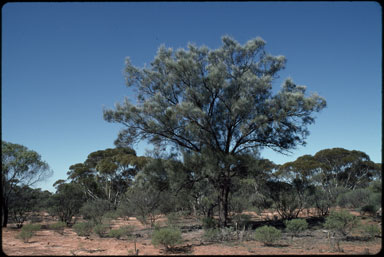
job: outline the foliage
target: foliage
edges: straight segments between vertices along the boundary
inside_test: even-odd
[[[377,236],[381,234],[380,227],[374,224],[370,224],[363,226],[363,233],[371,240]]]
[[[100,224],[102,221],[103,216],[110,210],[110,203],[108,200],[98,199],[97,200],[89,201],[84,204],[81,208],[80,210],[80,214],[84,216],[82,217],[87,220],[91,220],[94,224]]]
[[[123,237],[127,237],[131,236],[132,232],[133,232],[133,228],[130,226],[124,226],[117,229],[111,229],[108,234],[109,237],[111,237],[119,239]]]
[[[202,220],[202,225],[204,230],[216,228],[218,224],[216,220],[214,218],[210,217],[203,217]]]
[[[339,195],[337,202],[340,207],[353,208],[358,209],[356,208],[360,208],[369,202],[370,192],[371,191],[365,188],[360,188],[358,189],[349,191],[343,194]]]
[[[63,235],[64,231],[65,226],[66,228],[66,223],[64,222],[55,222],[57,223],[49,224],[49,228],[62,235]]]
[[[289,220],[285,221],[286,230],[294,236],[296,236],[300,233],[304,231],[308,228],[308,224],[306,220],[302,219],[292,219],[294,220]]]
[[[360,222],[358,218],[347,211],[346,210],[342,210],[340,211],[334,211],[330,213],[330,214],[326,219],[324,226],[326,229],[330,229],[342,235],[343,236],[347,236],[352,230],[358,226]]]
[[[264,243],[264,245],[271,245],[275,242],[281,238],[281,231],[271,226],[266,225],[256,229],[254,235],[256,241],[259,241]]]
[[[360,211],[362,214],[369,213],[371,215],[375,215],[378,209],[377,206],[371,204],[367,204],[367,205],[362,206],[360,210]]]
[[[235,223],[236,229],[241,229],[245,228],[246,229],[250,222],[251,218],[251,216],[246,214],[236,214],[232,219],[233,222]]]
[[[33,231],[23,230],[21,230],[19,234],[17,234],[16,238],[23,240],[23,242],[27,243],[32,236],[34,235]]]
[[[281,152],[291,149],[300,144],[305,144],[305,139],[308,134],[307,126],[315,121],[312,112],[318,112],[326,106],[325,100],[316,94],[306,97],[306,87],[297,85],[290,79],[284,81],[282,89],[273,96],[272,91],[272,84],[279,71],[284,68],[286,60],[284,56],[272,56],[264,51],[265,41],[260,38],[249,40],[243,46],[227,35],[222,38],[223,46],[215,50],[211,50],[206,47],[197,47],[190,44],[187,50],[181,49],[175,50],[161,46],[157,55],[149,67],[141,69],[136,67],[127,58],[125,70],[127,85],[138,88],[138,98],[135,106],[126,98],[123,104],[116,104],[116,110],[104,110],[104,120],[123,124],[126,128],[121,130],[115,143],[117,145],[131,145],[142,140],[147,140],[159,147],[170,144],[181,150],[189,151],[208,159],[202,168],[207,170],[206,176],[218,194],[217,203],[220,207],[219,217],[220,225],[225,227],[228,217],[228,196],[230,192],[232,178],[240,175],[245,172],[242,157],[261,147],[268,147]]]
[[[72,218],[79,213],[81,207],[85,201],[84,193],[82,192],[81,188],[78,184],[72,183],[64,183],[64,181],[58,181],[54,184],[56,187],[56,193],[51,197],[50,202],[51,206],[48,210],[50,214],[59,216],[60,221],[65,222],[68,226],[72,225]]]
[[[181,243],[182,241],[181,231],[178,229],[174,227],[169,227],[167,228],[161,228],[154,231],[152,235],[152,244],[156,246],[161,245],[167,248],[165,249],[167,250],[172,250],[176,245]]]
[[[1,151],[2,151],[2,204],[2,226],[6,228],[8,221],[8,214],[10,205],[15,205],[15,199],[11,200],[11,194],[17,194],[18,189],[20,189],[26,186],[31,186],[40,181],[52,175],[52,171],[49,167],[47,163],[41,160],[41,156],[36,152],[27,148],[27,147],[17,144],[9,143],[11,142],[2,141]]]
[[[110,224],[109,224],[99,223],[101,224],[96,224],[93,228],[93,232],[97,234],[99,237],[103,237],[105,236],[107,231],[110,227]]]
[[[94,224],[91,222],[83,222],[81,223],[77,223],[73,225],[73,229],[79,237],[80,236],[87,236],[91,235],[91,234],[93,230]]]

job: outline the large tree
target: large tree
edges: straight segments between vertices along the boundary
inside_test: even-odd
[[[15,194],[20,189],[26,186],[32,186],[38,182],[43,180],[52,175],[52,171],[49,167],[47,163],[41,160],[41,156],[37,152],[30,150],[25,146],[8,142],[2,141],[2,207],[2,226],[6,228],[8,221],[8,214],[11,194]]]
[[[232,179],[240,170],[236,166],[240,156],[261,147],[268,147],[280,152],[286,152],[300,144],[304,145],[309,132],[306,126],[314,122],[313,113],[325,108],[326,101],[316,94],[305,96],[306,87],[297,85],[289,78],[284,81],[281,90],[273,94],[272,85],[279,71],[284,68],[286,61],[285,56],[273,56],[264,51],[265,41],[260,38],[250,40],[243,45],[225,35],[222,39],[223,45],[215,50],[189,44],[187,50],[181,49],[175,50],[161,46],[150,67],[136,68],[127,57],[125,72],[127,86],[136,88],[138,93],[136,102],[132,102],[126,97],[123,104],[116,104],[115,110],[104,110],[104,120],[123,124],[126,128],[120,131],[116,144],[132,144],[141,140],[146,140],[157,145],[172,144],[178,148],[200,154],[208,154],[210,159],[215,158],[213,183],[219,194],[218,202],[221,226],[227,224],[228,199]]]

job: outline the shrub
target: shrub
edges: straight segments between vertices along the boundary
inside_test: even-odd
[[[377,225],[371,224],[369,225],[367,225],[363,227],[363,232],[370,240],[374,238],[376,235],[380,235],[380,229]]]
[[[281,231],[275,228],[275,227],[264,225],[266,226],[261,227],[256,229],[255,232],[254,236],[256,241],[259,241],[264,243],[264,245],[272,245],[273,243],[281,238]]]
[[[73,226],[73,228],[77,234],[77,235],[82,236],[89,236],[92,232],[94,226],[93,223],[89,222],[84,222],[82,223],[78,223]]]
[[[178,223],[180,218],[178,214],[174,212],[167,214],[167,222],[166,222],[168,226],[174,227],[177,226]]]
[[[100,237],[104,237],[106,233],[107,229],[108,230],[110,226],[109,224],[98,224],[93,227],[93,232],[97,234]]]
[[[359,219],[355,216],[349,213],[348,211],[343,210],[341,211],[337,211],[331,212],[329,216],[326,219],[325,225],[324,223],[325,228],[330,229],[336,232],[340,233],[344,236],[348,235],[351,231],[359,225]]]
[[[81,206],[80,213],[82,215],[84,219],[93,221],[96,225],[102,223],[102,219],[105,214],[109,212],[110,206],[110,205],[109,201],[101,199],[90,201]]]
[[[217,227],[217,222],[214,218],[208,217],[204,217],[202,220],[202,225],[204,230],[208,229],[212,229]]]
[[[30,223],[32,224],[27,224],[22,227],[22,231],[29,231],[33,232],[37,231],[41,229],[41,225],[39,224],[34,224]]]
[[[124,226],[117,229],[113,229],[109,231],[108,236],[111,237],[119,239],[122,237],[128,237],[132,234],[133,230],[134,229],[130,226]]]
[[[369,205],[365,205],[361,207],[360,211],[362,214],[369,213],[371,215],[375,215],[378,209],[377,206],[371,205],[373,204],[367,204]]]
[[[15,238],[22,239],[25,243],[29,241],[29,239],[35,234],[33,233],[41,229],[41,225],[39,224],[27,224],[23,226],[20,233]]]
[[[306,220],[300,219],[292,219],[294,220],[286,221],[284,222],[286,227],[286,229],[290,234],[291,232],[292,236],[296,236],[300,233],[307,229],[308,228],[308,224]]]
[[[58,223],[51,224],[50,223],[49,228],[62,235],[64,234],[64,228],[66,227],[66,223],[64,222],[56,222]]]
[[[181,232],[179,229],[173,228],[162,228],[157,230],[156,229],[153,233],[152,238],[152,244],[156,246],[160,244],[164,246],[164,248],[165,246],[167,251],[172,249],[176,245],[181,243],[182,241]]]
[[[233,217],[233,221],[236,225],[237,223],[237,229],[242,229],[244,226],[246,229],[249,224],[251,219],[251,216],[246,214],[238,214]]]
[[[213,242],[220,241],[221,235],[220,229],[216,228],[213,228],[209,229],[205,229],[204,232],[203,236],[204,240],[208,241],[209,242]]]
[[[16,237],[18,239],[24,240],[22,241],[25,243],[27,243],[29,240],[34,234],[32,231],[22,230],[21,231]]]

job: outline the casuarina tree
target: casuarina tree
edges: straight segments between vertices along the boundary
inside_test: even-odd
[[[181,150],[188,151],[201,155],[208,155],[208,159],[215,159],[215,184],[218,194],[220,225],[225,226],[227,222],[228,200],[232,178],[242,170],[236,164],[242,154],[248,154],[261,147],[268,147],[279,152],[284,152],[304,144],[309,133],[307,126],[315,121],[313,114],[326,107],[326,101],[317,94],[305,95],[306,87],[297,85],[289,78],[284,81],[280,90],[273,95],[272,86],[278,72],[284,68],[286,61],[285,56],[273,56],[264,51],[265,41],[260,38],[252,39],[242,45],[230,37],[224,35],[221,48],[213,50],[205,46],[199,47],[189,43],[188,49],[174,50],[161,45],[156,56],[148,67],[140,68],[134,66],[127,57],[125,72],[127,86],[135,88],[138,92],[136,102],[126,98],[122,104],[116,104],[115,110],[107,109],[103,111],[105,120],[122,124],[126,127],[120,131],[116,144],[130,145],[144,139],[156,145],[173,145]]]

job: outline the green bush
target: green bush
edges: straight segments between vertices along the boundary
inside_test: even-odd
[[[111,237],[119,239],[123,237],[127,237],[131,236],[132,232],[133,232],[133,228],[130,226],[124,226],[117,229],[113,229],[109,231],[108,236]]]
[[[216,228],[212,228],[210,229],[206,229],[204,230],[203,239],[206,241],[211,242],[215,242],[220,241],[221,235],[220,229]]]
[[[20,233],[16,236],[16,238],[21,239],[25,242],[28,242],[30,238],[34,235],[35,232],[41,229],[41,225],[39,224],[27,224],[23,226]]]
[[[294,220],[286,221],[284,222],[286,227],[286,230],[294,236],[296,236],[300,233],[304,231],[308,228],[308,224],[306,220],[302,219],[292,219]]]
[[[360,212],[363,214],[367,213],[371,215],[375,215],[378,209],[378,207],[371,204],[367,204],[369,205],[365,205],[361,207]]]
[[[64,222],[56,222],[58,223],[54,223],[49,225],[49,229],[51,229],[60,234],[63,235],[64,231],[65,226],[66,228],[66,223]]]
[[[277,229],[274,227],[265,225],[265,226],[258,228],[255,230],[254,237],[256,241],[263,242],[265,246],[266,245],[272,245],[273,243],[281,238],[281,231]]]
[[[93,227],[93,232],[97,234],[100,237],[104,237],[106,233],[106,232],[110,227],[110,225],[108,224],[98,224]]]
[[[244,226],[246,229],[249,224],[251,219],[251,216],[246,214],[237,214],[239,215],[235,215],[232,220],[233,220],[234,223],[237,224],[237,229],[243,229]]]
[[[344,236],[348,235],[352,230],[358,226],[360,222],[358,218],[347,211],[345,210],[341,210],[343,211],[337,211],[331,212],[329,216],[326,219],[324,226],[326,229],[330,229],[336,232],[340,233]]]
[[[73,226],[74,231],[80,236],[89,236],[92,232],[94,225],[92,222],[84,222],[82,223],[78,223]]]
[[[109,201],[101,199],[96,199],[98,200],[89,201],[87,202],[81,207],[80,212],[84,219],[92,221],[94,224],[98,224],[102,223],[103,216],[106,214],[108,215],[110,209],[110,205]]]
[[[24,230],[20,230],[22,231],[15,237],[18,239],[24,240],[22,241],[26,243],[27,243],[32,236],[34,235],[33,231]]]
[[[168,226],[173,227],[177,226],[178,223],[180,219],[180,217],[177,213],[173,212],[171,213],[170,213],[166,216],[167,218],[167,222],[166,222]]]
[[[204,217],[202,220],[202,225],[204,230],[208,229],[212,229],[217,227],[217,222],[214,218],[208,217]]]
[[[154,231],[152,235],[152,244],[156,246],[160,245],[158,244],[165,246],[167,251],[173,249],[175,245],[180,244],[182,241],[181,232],[179,229],[175,228],[161,228],[159,229]]]
[[[363,232],[370,240],[374,238],[375,236],[380,235],[380,229],[377,225],[371,224],[369,225],[367,225],[363,227]]]

